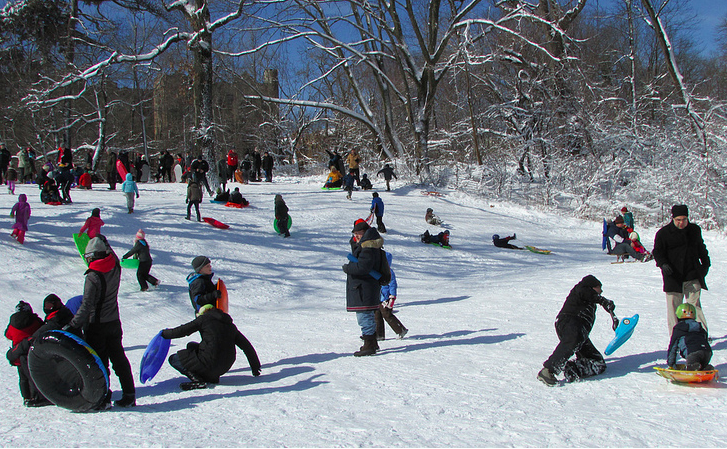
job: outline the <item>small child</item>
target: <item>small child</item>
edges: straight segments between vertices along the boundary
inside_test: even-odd
[[[632,248],[639,254],[643,255],[642,262],[647,262],[653,259],[653,255],[647,251],[645,247],[641,244],[639,235],[633,230],[629,235],[629,240],[630,238]]]
[[[17,172],[13,167],[9,167],[7,170],[6,175],[6,180],[8,188],[9,193],[14,195],[15,193],[15,186],[17,179]]]
[[[105,223],[100,217],[100,209],[95,207],[92,211],[91,216],[88,217],[85,222],[81,229],[79,231],[79,235],[85,232],[88,234],[89,238],[93,238],[100,233],[100,229]]]
[[[215,306],[218,300],[221,296],[221,291],[217,289],[216,285],[212,280],[214,273],[212,272],[211,261],[207,256],[196,256],[191,263],[194,272],[189,274],[186,279],[189,285],[189,291],[190,299],[196,315],[202,307],[208,304]]]
[[[135,236],[133,248],[121,257],[126,259],[133,256],[139,259],[139,265],[137,271],[137,279],[139,283],[141,291],[144,292],[148,290],[148,282],[155,286],[159,285],[159,280],[150,274],[150,270],[153,262],[150,252],[148,243],[145,239],[145,234],[143,230],[139,229]]]
[[[134,197],[139,198],[139,193],[137,185],[134,181],[131,173],[126,173],[126,180],[122,184],[121,188],[122,192],[126,195],[127,199],[127,203],[128,213],[133,213],[135,201]]]
[[[381,341],[385,340],[385,332],[384,319],[397,335],[399,339],[403,339],[409,331],[392,312],[397,295],[397,283],[394,270],[390,269],[391,275],[391,279],[390,283],[381,287],[380,299],[381,303],[380,308],[375,311],[376,331],[377,340]],[[393,258],[392,254],[387,251],[385,255],[390,268]]]
[[[221,187],[218,187],[214,201],[225,202],[225,203],[229,201],[230,201],[230,194],[231,196],[229,189],[226,190]]]
[[[285,202],[280,194],[277,194],[274,199],[275,205],[275,217],[278,229],[278,233],[284,235],[285,238],[290,237],[288,226],[289,216],[289,210]]]
[[[499,234],[493,234],[492,238],[494,246],[501,248],[522,250],[522,248],[516,246],[509,243],[512,240],[516,240],[516,234],[504,238],[500,238]]]
[[[369,190],[373,187],[371,182],[367,175],[368,174],[363,174],[361,179],[360,182],[360,186],[362,190]]]
[[[323,187],[328,189],[332,188],[340,188],[342,185],[342,175],[335,167],[331,167],[331,170]]]
[[[355,169],[350,169],[348,173],[343,177],[343,187],[347,194],[347,199],[351,199],[355,181],[356,181],[355,174]]]
[[[31,208],[27,200],[26,194],[20,194],[18,197],[18,201],[13,207],[10,215],[15,217],[16,221],[12,228],[13,228],[12,236],[22,245],[24,242],[24,237],[28,227],[28,223],[31,213]]]
[[[234,191],[229,195],[229,197],[228,201],[235,204],[239,204],[243,206],[248,206],[249,202],[244,198],[239,190],[239,187],[235,187]]]
[[[80,189],[91,190],[92,188],[92,178],[89,172],[89,170],[84,170],[84,172],[79,176],[78,183],[78,188]]]
[[[372,192],[372,201],[370,211],[375,215],[377,223],[377,231],[380,233],[387,233],[386,228],[383,222],[384,209],[384,205],[383,201],[379,196],[378,192]]]
[[[5,332],[5,336],[12,341],[12,349],[8,351],[7,356],[11,364],[18,367],[19,385],[20,391],[24,401],[24,405],[28,406],[34,400],[37,395],[31,380],[27,367],[27,363],[23,364],[17,351],[13,350],[22,342],[33,335],[35,331],[41,327],[43,321],[38,315],[34,313],[31,306],[27,302],[21,301],[15,306],[15,312],[10,317],[9,323]]]
[[[186,199],[187,207],[187,212],[186,219],[190,221],[191,209],[194,205],[196,212],[198,222],[201,221],[199,206],[202,200],[203,194],[202,190],[199,184],[194,179],[190,177],[188,180],[187,195]]]
[[[701,324],[695,320],[696,313],[696,309],[692,304],[686,303],[682,303],[676,308],[677,323],[673,328],[668,351],[667,363],[669,367],[673,369],[676,365],[677,355],[680,355],[686,359],[686,364],[685,369],[690,371],[710,370],[714,368],[709,364],[712,356],[712,350],[709,344],[707,331],[703,328]]]
[[[448,229],[435,235],[431,235],[427,229],[425,233],[420,235],[421,241],[424,243],[433,243],[438,244],[442,247],[451,247],[449,241],[450,233]]]
[[[626,228],[633,230],[634,226],[634,221],[632,212],[628,211],[627,207],[625,206],[621,208],[621,212]]]
[[[442,220],[436,215],[434,213],[432,208],[427,208],[425,215],[425,221],[430,224],[437,226],[441,226],[442,224]]]

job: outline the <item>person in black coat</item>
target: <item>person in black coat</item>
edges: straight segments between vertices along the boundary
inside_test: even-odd
[[[5,332],[5,337],[12,341],[12,346],[7,352],[6,356],[11,365],[17,366],[20,392],[26,406],[37,397],[38,393],[31,379],[28,368],[27,359],[27,352],[28,344],[24,350],[22,345],[42,326],[43,321],[37,314],[33,312],[32,307],[26,301],[19,301],[15,308],[15,312],[10,317],[8,325]]]
[[[204,185],[209,195],[212,196],[212,192],[209,185],[206,174],[209,170],[209,166],[208,162],[203,159],[202,154],[199,154],[197,158],[191,163],[190,168],[193,178],[201,187]]]
[[[201,342],[189,342],[186,348],[170,356],[168,360],[170,365],[192,381],[181,385],[182,389],[197,388],[205,388],[208,383],[219,383],[219,377],[229,371],[236,359],[236,346],[243,350],[248,360],[253,376],[259,376],[261,372],[260,362],[253,346],[234,324],[231,317],[211,304],[207,304],[201,308],[196,319],[173,329],[166,329],[162,331],[162,337],[168,339],[180,338],[199,332],[201,336]]]
[[[691,304],[696,308],[696,319],[708,331],[706,320],[701,307],[700,293],[702,289],[707,290],[705,279],[710,267],[711,263],[699,226],[688,221],[688,207],[684,205],[674,205],[671,210],[673,219],[670,223],[660,229],[656,234],[652,253],[657,266],[661,269],[663,281],[663,290],[666,294],[669,333],[677,323],[676,309],[683,302]]]
[[[148,291],[148,283],[150,283],[154,286],[158,286],[159,280],[150,274],[150,270],[152,266],[153,260],[151,256],[148,243],[145,239],[145,234],[143,230],[139,229],[135,236],[135,243],[132,249],[122,256],[122,259],[126,259],[133,256],[137,257],[139,261],[139,265],[137,269],[137,279],[139,283],[141,292]]]
[[[364,220],[357,220],[352,231],[353,237],[351,242],[352,254],[356,261],[352,261],[342,266],[343,271],[347,274],[346,289],[346,307],[348,312],[356,312],[358,324],[361,328],[364,344],[359,351],[354,352],[354,356],[366,356],[375,354],[379,348],[376,336],[376,329],[375,312],[380,306],[380,286],[389,283],[391,279],[390,268],[386,259],[385,253],[382,249],[384,240],[376,229],[370,227]],[[372,274],[373,270],[381,275],[380,279],[375,278]]]
[[[550,387],[557,383],[556,375],[562,371],[567,382],[572,382],[579,379],[594,376],[605,371],[606,365],[603,357],[590,340],[589,335],[595,321],[597,305],[601,305],[607,312],[612,313],[616,307],[613,302],[601,296],[602,290],[602,283],[592,275],[587,275],[579,283],[574,286],[557,316],[555,324],[556,332],[560,341],[551,356],[543,364],[543,368],[536,377]],[[613,329],[617,328],[618,322],[614,317]],[[575,354],[576,360],[569,360]]]
[[[174,157],[170,154],[168,150],[164,150],[160,160],[161,177],[161,181],[164,182],[165,174],[169,182],[172,182],[172,171],[174,164]]]
[[[279,234],[282,234],[285,238],[290,237],[290,234],[288,226],[289,218],[289,209],[286,204],[281,195],[277,194],[274,198],[275,209],[275,218]]]
[[[390,189],[390,182],[392,178],[396,178],[398,179],[394,171],[389,165],[390,164],[385,164],[383,168],[377,172],[377,176],[379,175],[383,175],[386,183],[386,190],[389,191]]]
[[[262,167],[265,174],[265,182],[272,182],[272,174],[274,165],[274,161],[273,157],[268,153],[270,152],[265,152],[263,157],[261,161]]]

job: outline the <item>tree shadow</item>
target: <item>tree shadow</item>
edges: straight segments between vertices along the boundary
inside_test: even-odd
[[[461,296],[440,298],[428,300],[414,301],[408,301],[402,304],[398,304],[394,307],[398,308],[402,308],[412,306],[424,305],[435,304],[440,304],[459,301],[471,298],[471,295],[463,295]]]

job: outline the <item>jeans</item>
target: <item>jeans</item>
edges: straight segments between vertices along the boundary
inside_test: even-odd
[[[356,312],[357,321],[362,331],[362,335],[366,336],[367,335],[371,336],[376,334],[376,328],[375,313],[374,309],[369,311],[364,311]]]

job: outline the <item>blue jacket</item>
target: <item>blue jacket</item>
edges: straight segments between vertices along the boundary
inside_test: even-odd
[[[384,205],[383,200],[379,197],[374,197],[372,200],[371,207],[371,211],[375,213],[375,215],[379,217],[383,217],[384,213]]]
[[[138,192],[137,184],[133,181],[133,177],[131,173],[127,173],[126,178],[126,180],[122,183],[121,188],[121,190],[125,193],[136,193],[136,195],[139,195],[139,190]]]
[[[383,302],[388,300],[390,295],[397,297],[397,289],[398,285],[397,283],[395,274],[393,269],[390,269],[391,277],[391,282],[387,285],[381,287],[381,292],[380,301]],[[386,257],[390,268],[391,266],[393,257],[391,253],[386,251]]]

